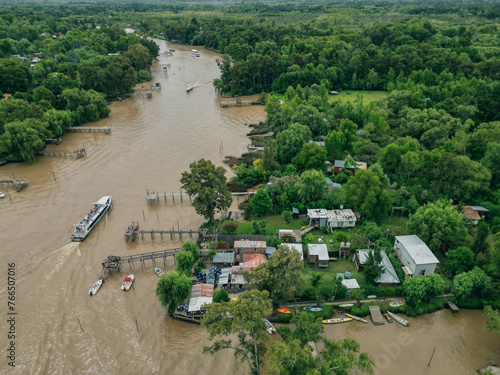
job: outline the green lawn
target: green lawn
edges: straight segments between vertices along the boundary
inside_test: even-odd
[[[333,276],[336,276],[336,273],[343,273],[346,271],[352,272],[354,274],[352,278],[357,280],[360,285],[365,283],[365,277],[363,273],[359,272],[356,268],[355,264],[350,259],[344,260],[330,261],[329,266],[324,268],[320,267],[318,272],[324,273],[323,280],[323,285],[333,288]],[[313,264],[309,264],[305,263],[304,269],[302,274],[306,282],[306,286],[310,286],[310,282],[312,277],[312,273],[316,270]]]
[[[267,223],[266,234],[269,235],[276,235],[278,229],[300,229],[302,225],[300,219],[294,220],[288,224],[284,224],[282,215],[272,215],[267,217],[253,220],[256,221],[267,220],[268,224]],[[233,221],[234,223],[238,224],[238,228],[235,234],[253,234],[252,226],[252,222],[250,221],[239,222]],[[227,219],[224,223],[228,221]]]
[[[341,91],[338,95],[331,95],[329,99],[330,102],[336,101],[340,101],[344,103],[350,102],[354,102],[357,98],[358,93],[362,95],[363,103],[368,104],[372,102],[378,100],[387,98],[387,92],[383,91],[370,91],[350,90]]]

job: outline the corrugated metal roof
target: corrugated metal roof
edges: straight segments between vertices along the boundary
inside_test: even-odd
[[[319,260],[324,260],[328,261],[329,257],[327,248],[326,244],[308,244],[308,250],[309,256],[314,255],[318,256]]]
[[[264,241],[257,241],[245,240],[241,240],[239,241],[235,241],[234,243],[234,247],[237,248],[265,248],[266,246],[266,242]]]
[[[217,253],[213,258],[213,263],[234,263],[234,253],[232,252],[227,252],[225,253]]]
[[[200,311],[203,305],[206,304],[211,304],[214,298],[210,297],[197,297],[195,298],[191,298],[189,301],[189,306],[188,310],[189,312],[193,312]]]
[[[356,279],[343,279],[341,283],[348,289],[359,289],[360,287]]]
[[[402,244],[416,264],[426,264],[439,263],[439,261],[432,252],[427,246],[418,236],[414,235],[408,235],[404,236],[396,236],[396,240]]]
[[[243,276],[244,275],[234,274],[232,275],[231,276],[231,284],[245,284],[245,282]]]
[[[326,218],[328,217],[326,209],[307,209],[307,216],[311,219],[317,219]]]

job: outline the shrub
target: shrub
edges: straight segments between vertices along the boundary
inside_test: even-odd
[[[222,227],[222,231],[229,234],[235,234],[238,228],[238,224],[237,224],[233,222],[226,222]]]
[[[229,301],[229,297],[228,292],[224,289],[220,289],[222,290],[217,291],[214,296],[213,298],[214,302],[220,303],[221,302],[227,302]]]
[[[284,210],[282,214],[284,223],[287,224],[291,222],[293,216],[292,211],[286,210],[285,212]]]

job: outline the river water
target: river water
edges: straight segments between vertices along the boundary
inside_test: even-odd
[[[163,90],[153,92],[152,99],[134,98],[112,103],[110,117],[90,126],[111,126],[112,134],[74,133],[64,135],[62,145],[49,147],[54,149],[71,150],[84,146],[88,155],[79,160],[39,156],[34,164],[8,164],[0,168],[0,179],[26,178],[31,186],[19,193],[1,188],[9,195],[0,202],[0,280],[5,280],[0,285],[0,341],[5,355],[9,346],[7,316],[7,263],[15,263],[16,292],[15,309],[15,369],[8,368],[6,355],[0,356],[0,373],[29,374],[200,374],[244,374],[248,370],[228,351],[212,356],[202,355],[202,348],[209,343],[205,330],[197,325],[169,319],[154,295],[157,278],[151,267],[143,270],[137,264],[133,272],[136,278],[134,289],[126,293],[119,291],[124,273],[109,277],[97,295],[89,298],[88,291],[100,273],[102,259],[110,255],[126,255],[179,247],[181,240],[148,240],[125,244],[123,230],[133,221],[138,221],[142,229],[197,229],[203,221],[186,200],[153,207],[146,206],[146,191],[179,192],[181,173],[189,169],[190,163],[202,157],[220,166],[225,155],[237,156],[246,151],[248,125],[265,119],[264,107],[258,106],[221,109],[211,81],[220,74],[214,59],[217,55],[200,47],[201,58],[190,57],[191,47],[169,44],[168,48],[176,48],[172,56],[160,57],[160,64],[170,64],[167,75],[156,76],[148,85],[159,82]],[[376,374],[467,374],[484,365],[488,357],[500,362],[500,336],[483,332],[484,319],[479,311],[462,311],[454,318],[447,310],[412,320],[409,329],[395,324],[378,327],[357,322],[326,327],[326,337],[338,339],[349,333],[360,341],[362,351],[367,351],[376,359]],[[92,203],[104,195],[112,195],[114,204],[106,216],[83,243],[71,243],[68,239],[74,224],[88,212]],[[431,366],[426,366],[435,345],[437,348]],[[168,50],[165,41],[158,41],[161,51]],[[174,269],[171,259],[164,270]],[[187,84],[195,88],[186,94]]]

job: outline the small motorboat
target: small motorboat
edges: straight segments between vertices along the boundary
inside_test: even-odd
[[[157,267],[156,269],[155,267],[155,272],[159,278],[160,277],[161,277],[165,275],[165,272],[161,269]]]
[[[125,278],[122,284],[121,289],[121,290],[126,291],[130,289],[134,281],[134,275],[130,275],[126,277]]]
[[[190,92],[193,88],[192,86],[187,86],[186,91],[186,92]]]
[[[273,334],[277,331],[276,330],[274,327],[268,320],[264,319],[264,321],[266,325],[266,329],[269,334]]]
[[[341,323],[351,321],[354,319],[350,318],[332,318],[334,319],[322,320],[323,325],[324,324],[330,324]]]
[[[175,49],[170,48],[169,51],[171,52],[175,52]]]
[[[354,305],[352,304],[351,304],[347,303],[349,304],[342,304],[338,306],[340,307],[351,307]]]
[[[102,278],[98,280],[98,281],[93,284],[89,291],[89,295],[91,296],[96,294],[102,285],[103,284],[103,280]]]
[[[0,199],[5,197],[5,194],[1,192],[0,193]]]
[[[393,320],[392,319],[387,312],[383,314],[386,319],[389,323],[393,323]]]

